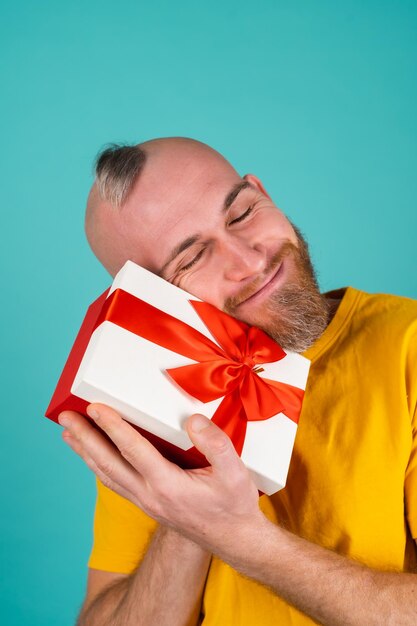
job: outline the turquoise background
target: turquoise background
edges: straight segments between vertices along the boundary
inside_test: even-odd
[[[87,559],[91,543],[95,488],[92,475],[60,439],[60,428],[42,417],[87,306],[111,281],[90,252],[82,232],[85,201],[92,180],[91,167],[96,151],[109,141],[139,141],[157,136],[184,135],[201,139],[224,153],[242,174],[252,172],[260,176],[275,201],[308,236],[323,290],[349,284],[365,289],[417,297],[416,258],[417,198],[417,3],[404,1],[319,2],[241,1],[181,2],[107,1],[2,1],[0,18],[1,84],[1,195],[2,339],[3,427],[0,441],[2,464],[2,509],[0,517],[1,614],[8,626],[73,625],[84,591]]]

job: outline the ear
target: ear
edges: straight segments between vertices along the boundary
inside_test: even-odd
[[[272,200],[267,192],[259,178],[252,174],[247,174],[242,178],[247,181],[254,187],[267,197]]]

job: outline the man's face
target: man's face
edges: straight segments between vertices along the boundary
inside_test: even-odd
[[[323,300],[318,291],[305,244],[289,221],[271,200],[256,177],[249,175],[242,179],[233,171],[211,165],[210,169],[198,168],[190,161],[188,168],[184,166],[173,174],[172,164],[166,172],[154,167],[146,168],[124,207],[125,239],[128,243],[127,257],[179,287],[248,323],[262,328],[287,348],[300,351],[308,347],[323,330],[327,321],[327,310],[323,310],[319,327],[314,322]]]

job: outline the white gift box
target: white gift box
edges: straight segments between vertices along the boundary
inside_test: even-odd
[[[154,343],[110,321],[103,321],[92,333],[71,387],[71,394],[88,402],[99,402],[109,405],[128,421],[185,451],[194,447],[184,428],[184,421],[193,413],[201,413],[212,419],[223,398],[204,403],[190,395],[171,379],[166,370],[197,362]],[[297,424],[281,412],[270,418],[257,421],[248,421],[241,457],[259,490],[269,495],[285,486],[292,451],[297,428]],[[187,324],[218,345],[216,340],[190,303],[198,299],[128,260],[116,276],[106,298],[117,290],[122,290]],[[275,380],[305,390],[310,362],[298,354],[286,352],[286,356],[280,360],[269,363],[262,363],[263,370],[258,375],[265,379]]]

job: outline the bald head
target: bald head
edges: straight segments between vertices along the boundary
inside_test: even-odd
[[[136,146],[112,146],[101,153],[97,159],[96,178],[89,195],[85,220],[85,228],[88,241],[94,253],[113,277],[128,259],[132,260],[146,267],[146,227],[145,212],[151,211],[162,220],[169,210],[170,214],[184,201],[190,202],[190,193],[194,202],[218,180],[230,180],[231,184],[241,179],[233,167],[217,152],[205,144],[188,138],[162,138],[145,142]]]

